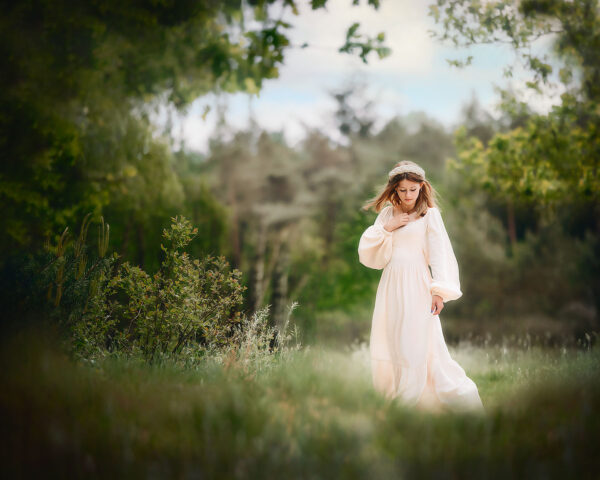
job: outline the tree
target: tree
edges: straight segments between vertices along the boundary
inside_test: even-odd
[[[560,82],[566,91],[562,96],[562,103],[546,115],[531,115],[524,124],[508,132],[499,133],[491,139],[488,147],[471,139],[461,130],[458,140],[460,152],[458,165],[480,185],[501,197],[534,199],[546,212],[550,212],[562,201],[575,195],[589,202],[598,220],[595,225],[596,233],[600,235],[600,179],[598,175],[598,157],[600,150],[599,128],[600,76],[600,8],[597,0],[549,1],[492,1],[483,3],[476,0],[438,0],[437,4],[430,7],[430,12],[443,29],[438,38],[452,41],[458,47],[484,43],[504,42],[513,46],[518,58],[529,68],[533,76],[527,86],[538,91],[545,85]],[[556,80],[552,75],[554,68],[547,55],[533,54],[530,46],[536,38],[553,35],[554,52],[563,63]],[[518,115],[525,107],[505,92],[503,106],[506,112]],[[510,67],[505,71],[510,76]]]
[[[357,137],[366,138],[372,135],[372,131],[376,118],[372,111],[374,104],[373,100],[364,98],[364,92],[366,88],[365,82],[359,82],[353,81],[341,89],[331,91],[330,94],[337,103],[337,108],[335,114],[336,123],[341,134],[347,137]]]
[[[125,206],[140,200],[141,209],[159,209],[157,195],[176,205],[183,189],[173,174],[172,154],[165,141],[157,139],[148,118],[151,106],[166,102],[181,110],[208,91],[258,93],[264,80],[277,77],[286,49],[292,48],[286,32],[293,26],[273,16],[274,3],[299,14],[295,0],[253,0],[246,2],[80,2],[76,3],[31,0],[6,4],[0,22],[0,43],[5,64],[0,82],[0,152],[4,161],[0,169],[0,185],[6,234],[0,243],[3,251],[40,248],[47,237],[91,210],[98,214],[108,205],[122,198]],[[358,53],[365,62],[372,53],[387,56],[383,33],[372,39],[360,34],[356,23],[350,27],[341,52]],[[325,8],[327,0],[310,2],[313,9]],[[379,0],[368,0],[371,6],[378,8]]]
[[[537,234],[541,235],[558,224],[583,253],[577,261],[582,265],[580,280],[587,293],[585,301],[596,304],[596,312],[600,312],[600,265],[594,252],[600,248],[600,180],[599,175],[600,129],[600,4],[595,0],[529,0],[515,1],[439,0],[430,7],[430,13],[442,27],[437,37],[463,47],[487,43],[503,43],[513,46],[515,56],[532,74],[526,86],[542,94],[546,87],[562,87],[561,103],[546,114],[532,114],[525,103],[518,100],[506,90],[502,91],[501,107],[512,120],[510,127],[494,134],[487,144],[469,134],[465,127],[458,130],[456,138],[458,154],[451,167],[474,188],[482,190],[494,201],[506,205],[511,243],[515,247],[517,238],[514,218],[516,209],[525,206],[536,215]],[[531,45],[542,36],[551,39],[553,56],[537,53]],[[455,66],[467,66],[472,58],[465,61],[451,61]],[[511,69],[508,65],[504,73],[511,77]]]

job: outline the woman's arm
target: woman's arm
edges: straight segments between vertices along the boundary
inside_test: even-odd
[[[441,214],[437,208],[434,207],[429,209],[427,222],[426,245],[429,262],[432,272],[433,281],[431,285],[431,291],[432,295],[438,295],[442,298],[444,302],[457,299],[462,296],[460,286],[458,266]]]
[[[386,206],[379,214],[374,223],[363,232],[359,242],[358,249],[359,261],[364,265],[370,268],[377,269],[383,269],[392,257],[392,231],[388,231],[385,226],[389,217],[391,206]]]

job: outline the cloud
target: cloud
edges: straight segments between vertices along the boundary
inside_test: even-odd
[[[291,40],[296,46],[306,42],[311,46],[306,49],[290,52],[283,74],[288,75],[292,72],[298,72],[300,77],[319,72],[329,75],[333,72],[339,73],[352,71],[356,69],[397,74],[430,72],[434,51],[433,41],[427,33],[428,25],[425,2],[412,0],[383,1],[378,11],[364,3],[355,7],[346,0],[329,0],[326,10],[311,10],[306,3],[301,7],[299,16],[288,15],[285,19],[295,26],[290,33]],[[373,36],[382,31],[386,33],[386,44],[392,49],[393,55],[385,59],[379,61],[374,53],[368,67],[356,56],[337,53],[337,49],[344,43],[346,31],[355,21],[360,23],[359,32]]]
[[[294,144],[303,138],[306,126],[320,129],[333,138],[338,134],[331,118],[336,106],[328,91],[340,88],[351,76],[358,76],[367,84],[365,96],[376,101],[377,126],[381,126],[393,116],[421,110],[450,127],[457,122],[463,105],[475,94],[484,107],[492,108],[499,100],[493,86],[507,83],[502,74],[502,67],[512,61],[513,55],[507,47],[491,45],[473,47],[461,51],[441,44],[430,37],[428,30],[436,28],[433,20],[427,14],[427,2],[420,0],[383,0],[378,11],[363,2],[357,7],[353,7],[350,0],[329,0],[326,10],[311,11],[308,1],[301,4],[300,15],[294,16],[288,9],[282,19],[295,26],[288,32],[293,46],[286,51],[285,62],[280,68],[279,78],[265,81],[258,97],[236,94],[226,96],[228,105],[227,122],[235,128],[245,128],[251,114],[264,129],[283,131],[288,141]],[[174,119],[174,136],[185,139],[187,148],[204,151],[208,149],[208,140],[216,125],[215,105],[219,100],[213,94],[196,100],[186,116]],[[359,32],[374,36],[383,30],[386,34],[386,43],[393,50],[390,57],[380,60],[373,53],[367,66],[355,55],[341,54],[336,50],[343,44],[347,28],[357,20],[361,25]],[[468,55],[474,55],[473,65],[461,70],[448,65],[446,58],[464,58]],[[527,72],[515,68],[514,85],[524,85]],[[547,109],[555,100],[542,97],[533,103]],[[213,106],[205,121],[200,118],[206,104]],[[310,48],[296,48],[305,42],[309,43]],[[281,12],[273,11],[276,19]]]

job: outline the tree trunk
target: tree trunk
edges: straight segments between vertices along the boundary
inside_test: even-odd
[[[286,306],[288,291],[288,270],[290,258],[287,242],[283,241],[280,256],[273,274],[273,280],[272,311],[273,324],[279,328],[283,326],[286,314]]]
[[[117,268],[124,262],[127,257],[128,250],[130,242],[131,234],[133,227],[134,219],[133,214],[130,214],[125,226],[120,247],[120,254],[117,260],[116,266]]]
[[[337,208],[336,204],[332,201],[326,203],[326,212],[324,228],[323,227],[324,235],[324,257],[321,265],[325,268],[327,268],[331,256],[331,252],[334,240],[336,216]]]
[[[137,264],[144,269],[145,265],[145,238],[143,226],[140,222],[136,222],[137,249]]]
[[[241,267],[241,251],[239,227],[239,221],[235,201],[235,197],[233,193],[233,187],[230,186],[228,194],[228,201],[231,208],[231,219],[230,240],[232,247],[232,267],[240,269]]]
[[[254,257],[251,277],[250,302],[253,312],[257,312],[261,308],[264,292],[265,253],[266,252],[267,236],[267,227],[261,220],[260,223],[257,234],[256,251]]]
[[[514,210],[514,206],[512,200],[509,200],[507,204],[507,224],[508,234],[510,242],[510,251],[512,255],[512,252],[517,240],[516,235],[516,228]]]

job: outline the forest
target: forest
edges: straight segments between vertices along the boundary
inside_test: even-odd
[[[497,90],[500,115],[492,115],[475,96],[463,105],[460,120],[453,129],[424,111],[399,114],[379,125],[376,104],[363,80],[349,79],[330,92],[329,118],[336,134],[307,126],[303,140],[296,144],[251,118],[246,128],[235,128],[221,109],[205,153],[178,145],[170,128],[157,125],[155,112],[164,105],[184,114],[197,99],[241,93],[256,97],[268,82],[276,82],[290,52],[293,25],[273,13],[276,7],[298,18],[303,3],[296,0],[97,2],[53,2],[35,0],[9,3],[0,19],[4,67],[0,82],[0,202],[4,227],[0,243],[0,300],[3,304],[0,411],[6,420],[1,468],[10,477],[40,476],[41,471],[67,477],[252,478],[285,474],[290,477],[407,478],[593,478],[598,469],[598,448],[600,284],[600,7],[598,0],[430,0],[427,14],[435,24],[435,40],[458,49],[493,44],[508,45],[528,75],[527,88],[541,96],[550,88],[559,89],[559,101],[543,113],[508,88]],[[358,263],[358,240],[377,215],[360,207],[381,188],[392,165],[405,158],[420,164],[439,194],[440,206],[459,265],[463,298],[446,306],[441,316],[444,334],[452,353],[478,385],[488,416],[430,415],[386,402],[373,391],[366,357],[374,298],[381,273]],[[391,55],[384,32],[371,37],[355,22],[340,41],[338,55],[358,57],[369,66]],[[541,55],[532,47],[538,38],[550,38],[551,52]],[[468,71],[473,58],[448,60],[449,67]],[[334,0],[310,0],[307,9],[325,11]],[[348,5],[365,4],[376,13],[386,1],[347,1]]]

